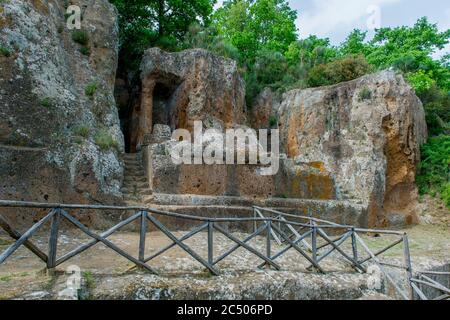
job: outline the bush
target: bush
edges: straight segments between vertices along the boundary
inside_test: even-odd
[[[89,43],[89,37],[86,31],[76,30],[72,33],[72,40],[77,43],[82,45],[85,46]]]
[[[103,129],[98,131],[94,137],[94,142],[99,146],[100,150],[105,151],[107,151],[114,148],[114,149],[118,150],[119,149],[119,145],[117,141],[112,137],[106,129]]]
[[[373,67],[369,64],[363,56],[349,56],[324,64],[319,65],[311,69],[307,77],[307,83],[310,87],[314,87],[337,84],[338,83],[352,80],[369,73],[373,71]]]
[[[419,188],[419,192],[422,194],[434,194],[439,193],[441,197],[450,209],[450,135],[441,135],[439,136],[430,138],[427,144],[423,145],[421,151],[422,160],[417,178],[417,184]]]

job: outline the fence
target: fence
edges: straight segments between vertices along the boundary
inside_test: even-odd
[[[45,263],[48,269],[53,269],[97,244],[101,243],[136,265],[154,274],[159,273],[148,263],[176,245],[206,268],[212,275],[219,275],[217,264],[228,257],[238,249],[242,248],[260,258],[262,262],[257,268],[269,266],[279,271],[282,267],[276,260],[293,249],[311,264],[307,269],[326,274],[321,262],[335,252],[358,272],[365,273],[368,261],[376,264],[389,282],[403,299],[412,299],[418,291],[416,283],[427,281],[429,285],[440,288],[448,294],[448,288],[427,279],[425,275],[420,279],[413,278],[407,234],[389,230],[364,229],[335,223],[309,216],[294,215],[267,208],[253,207],[254,216],[246,218],[209,218],[156,210],[151,208],[90,205],[68,205],[0,200],[0,208],[28,208],[49,209],[49,213],[23,233],[18,232],[0,213],[0,226],[16,241],[0,254],[0,265],[4,262],[21,246],[25,246]],[[97,234],[78,221],[70,212],[84,209],[93,210],[102,210],[135,211],[132,215],[101,234]],[[67,221],[93,239],[57,259],[57,248],[61,220]],[[139,222],[139,250],[138,257],[134,257],[118,247],[106,238],[135,220]],[[148,228],[148,224],[152,224],[173,242],[149,256],[145,256],[146,235]],[[179,238],[162,223],[158,220],[158,216],[195,221],[201,224]],[[373,252],[360,236],[367,233],[388,234],[398,238],[380,250]],[[231,222],[242,223],[253,223],[253,232],[242,241],[220,224]],[[200,232],[207,232],[207,258],[205,259],[184,242]],[[392,265],[379,260],[378,257],[392,248],[403,243],[404,265]],[[48,246],[48,252],[44,253],[29,240],[46,222],[50,223]],[[220,233],[233,242],[235,246],[216,257],[214,250],[214,232]],[[409,292],[405,292],[385,269],[385,267],[399,268],[405,271]],[[248,243],[257,236],[265,236],[265,251],[261,252]],[[345,252],[343,245],[349,238],[351,242],[351,255]],[[272,247],[273,241],[284,247],[274,254]],[[328,232],[338,233],[337,237],[332,237]],[[423,299],[425,294],[421,293],[419,297]],[[360,252],[365,252],[364,257]]]

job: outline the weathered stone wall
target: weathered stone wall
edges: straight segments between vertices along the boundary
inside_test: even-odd
[[[282,149],[290,157],[302,162],[321,161],[326,170],[332,173],[337,185],[337,195],[339,199],[360,199],[369,207],[369,225],[388,225],[390,220],[400,217],[407,225],[415,221],[414,207],[417,197],[415,181],[416,167],[420,160],[420,144],[426,141],[427,131],[422,104],[411,88],[402,77],[388,70],[334,86],[290,91],[284,95],[279,111]]]
[[[145,52],[141,67],[142,90],[140,103],[133,111],[133,118],[131,144],[132,148],[140,148],[144,140],[144,135],[152,132],[153,124],[160,124],[169,125],[172,130],[178,128],[192,129],[194,121],[202,121],[205,127],[227,128],[237,124],[245,124],[245,85],[239,74],[236,62],[232,60],[223,58],[201,49],[188,50],[176,53],[169,53],[156,48],[151,48]]]
[[[283,161],[280,169],[276,175],[264,176],[258,173],[262,166],[254,165],[200,165],[190,164],[172,165],[170,156],[159,166],[153,164],[157,162],[161,164],[161,156],[155,156],[160,159],[153,158],[151,187],[153,192],[171,194],[219,195],[258,198],[285,198],[308,199],[335,199],[334,183],[329,174],[316,171],[306,167],[293,165],[291,160]]]
[[[113,94],[118,50],[118,30],[116,9],[106,0],[88,0],[70,1],[82,8],[82,31],[89,36],[89,56],[81,53],[82,46],[72,40],[72,32],[66,27],[65,16],[67,1],[57,0],[11,0],[0,3],[0,44],[9,51],[10,55],[0,55],[0,198],[54,202],[101,203],[117,201],[119,195],[123,168],[118,154],[123,150],[123,140]],[[85,93],[88,86],[95,87],[93,94]],[[106,144],[101,142],[101,138],[106,138]],[[101,149],[98,144],[103,144]]]

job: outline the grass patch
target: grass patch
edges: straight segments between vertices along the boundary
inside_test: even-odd
[[[78,296],[80,300],[90,300],[91,298],[91,290],[94,289],[95,285],[94,277],[92,273],[93,272],[87,271],[82,273],[82,279],[84,286],[78,292]]]
[[[98,87],[97,83],[93,82],[91,82],[86,86],[85,91],[86,96],[91,97],[93,97],[96,92],[98,88]]]
[[[12,280],[12,276],[8,275],[6,276],[4,276],[0,277],[0,281],[3,282],[8,282]]]
[[[372,92],[368,87],[364,87],[359,93],[358,95],[359,101],[370,100],[372,97]]]
[[[111,136],[107,130],[103,129],[98,131],[94,137],[94,140],[95,144],[99,146],[100,150],[105,151],[107,151],[111,149],[115,149],[117,150],[119,149],[119,145],[117,141]]]
[[[80,137],[87,138],[89,136],[90,132],[90,128],[88,126],[84,125],[80,125],[76,127],[75,127],[74,131],[73,131],[75,135]]]
[[[1,45],[0,46],[0,55],[6,57],[10,57],[11,55],[11,51],[7,48]]]
[[[53,103],[52,104],[52,99],[48,97],[47,97],[43,99],[42,99],[40,103],[42,107],[46,108],[50,108],[51,107]]]
[[[85,282],[86,287],[90,289],[94,287],[95,283],[94,281],[94,277],[92,273],[93,272],[87,271],[85,272],[83,272],[83,278]]]
[[[276,126],[277,122],[278,122],[276,117],[274,116],[270,116],[269,121],[269,125],[271,128],[275,126]]]
[[[90,51],[89,47],[85,46],[83,46],[80,50],[79,49],[80,53],[86,56],[89,56],[90,55]]]
[[[87,32],[80,30],[74,30],[72,34],[72,40],[77,43],[81,45],[86,46],[89,42],[89,37],[87,33]]]

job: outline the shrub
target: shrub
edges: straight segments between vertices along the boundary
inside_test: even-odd
[[[96,82],[91,82],[86,86],[85,91],[86,96],[91,97],[94,95],[98,88],[98,86]]]
[[[341,59],[335,60],[331,62],[313,67],[308,74],[307,79],[307,84],[312,87],[331,85],[346,81],[349,81],[360,77],[373,71],[373,69],[363,56],[348,56]]]
[[[441,189],[441,197],[447,207],[450,208],[450,182],[447,182]]]
[[[271,128],[275,126],[276,126],[277,122],[278,122],[276,117],[274,116],[270,116],[269,121],[269,125]]]
[[[9,49],[1,45],[0,46],[0,55],[6,57],[12,56],[11,55],[11,53]]]
[[[52,106],[52,102],[51,98],[47,97],[43,99],[42,99],[40,103],[42,107],[49,108]]]
[[[79,51],[84,55],[88,56],[90,55],[90,51],[89,47],[84,46],[82,47],[81,47]]]
[[[367,87],[365,87],[359,92],[358,97],[360,101],[369,100],[372,98],[372,91]]]
[[[117,150],[118,150],[119,146],[118,142],[111,136],[107,130],[103,129],[98,131],[94,137],[94,141],[99,147],[102,151],[107,151],[113,148]]]
[[[439,193],[441,197],[450,209],[450,139],[450,135],[441,135],[439,136],[430,138],[427,144],[423,145],[421,151],[422,160],[416,180],[421,194],[434,194]]]
[[[84,31],[80,30],[75,30],[72,34],[72,40],[77,43],[86,46],[89,42],[89,38],[88,34]]]

